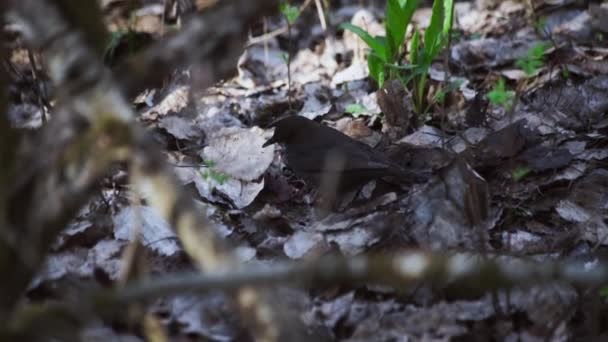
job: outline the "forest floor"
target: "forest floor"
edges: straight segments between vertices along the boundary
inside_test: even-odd
[[[383,34],[383,8],[363,1],[344,1],[320,14],[309,0],[290,27],[281,15],[263,19],[253,31],[232,77],[203,90],[197,84],[206,71],[195,67],[178,69],[161,86],[152,86],[132,100],[139,122],[155,138],[176,175],[244,265],[268,265],[287,260],[310,260],[325,255],[357,256],[366,253],[392,253],[408,249],[481,253],[485,255],[530,258],[537,261],[576,260],[592,263],[602,259],[608,240],[608,172],[604,163],[608,156],[608,1],[529,1],[503,1],[494,6],[482,1],[456,3],[451,41],[428,69],[427,112],[415,113],[409,89],[389,80],[380,90],[368,75],[365,44],[353,34],[337,28],[340,23],[353,22],[378,36]],[[313,339],[361,341],[443,341],[447,340],[562,341],[605,335],[606,299],[599,288],[583,290],[565,282],[490,291],[471,283],[471,289],[421,282],[399,289],[378,284],[273,288],[274,302]],[[64,296],[75,282],[91,287],[121,279],[128,245],[137,240],[142,244],[142,267],[153,276],[192,268],[174,231],[146,201],[145,191],[135,196],[124,167],[118,166],[54,244],[45,266],[28,290],[28,298],[41,300]],[[405,169],[429,173],[427,182],[402,186],[373,180],[329,213],[320,206],[316,190],[297,178],[286,165],[282,145],[261,146],[272,134],[271,122],[287,115],[301,115],[330,126],[390,157]],[[172,296],[152,301],[147,310],[160,320],[172,339],[225,341],[242,339],[239,320],[223,291]],[[36,130],[43,124],[38,93],[29,88],[45,80],[32,80],[26,50],[15,44],[10,60],[19,74],[12,74],[11,101],[8,115],[17,128]],[[121,2],[106,1],[104,11],[110,30],[125,26],[150,41],[160,40],[175,24],[160,0],[125,9]],[[88,329],[86,336],[137,341],[145,334],[125,324],[97,320]],[[414,27],[424,31],[431,17],[428,1],[413,16]]]

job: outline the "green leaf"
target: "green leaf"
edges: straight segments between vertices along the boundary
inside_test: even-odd
[[[118,30],[120,31],[111,32],[110,36],[109,37],[107,46],[105,48],[104,55],[104,59],[109,60],[110,60],[114,59],[114,55],[115,51],[119,44],[121,40],[127,33],[126,31],[122,31]]]
[[[415,78],[414,103],[418,113],[421,114],[423,113],[423,104],[425,101],[425,93],[427,76],[426,71],[426,67],[423,73]]]
[[[289,59],[289,54],[285,52],[282,52],[280,55],[280,57],[283,61],[284,63],[288,63]]]
[[[215,166],[215,162],[212,160],[207,159],[203,159],[203,164],[207,167],[211,168]]]
[[[491,91],[485,95],[492,104],[501,106],[507,110],[510,108],[514,95],[513,91],[506,91],[504,79],[500,78]]]
[[[410,64],[404,63],[406,64],[385,64],[385,68],[386,67],[397,70],[403,70],[408,71],[415,70],[419,67],[418,65]]]
[[[528,76],[533,76],[540,67],[542,67],[543,63],[542,61],[530,59],[518,59],[516,62],[516,66],[517,66],[524,71],[524,73]]]
[[[534,26],[535,30],[539,33],[544,33],[544,32],[547,22],[545,17],[542,16],[538,18],[534,24]]]
[[[368,67],[370,75],[378,84],[381,88],[385,79],[385,67],[384,69],[385,63],[376,54],[370,53],[368,56]]]
[[[479,33],[472,33],[469,35],[469,39],[472,40],[477,40],[482,38],[482,35]]]
[[[443,30],[443,26],[445,19],[444,0],[435,0],[433,4],[430,23],[424,34],[424,46],[423,63],[430,64],[440,48],[441,34]]]
[[[208,181],[212,180],[221,185],[225,183],[225,181],[229,179],[229,176],[223,173],[217,171],[211,168],[207,168],[202,170],[199,169],[199,174],[204,181]]]
[[[450,35],[450,39],[453,41],[459,40],[463,35],[462,34],[460,31],[454,30],[449,33]]]
[[[372,50],[374,52],[385,62],[387,61],[386,48],[384,41],[381,37],[373,37],[367,32],[361,28],[355,25],[348,23],[341,23],[340,28],[348,30],[354,33],[362,39]]]
[[[212,179],[219,184],[222,185],[229,179],[229,176],[220,172],[219,172],[212,170],[211,170],[210,174]]]
[[[543,42],[540,42],[533,45],[528,51],[526,56],[521,57],[517,59],[515,64],[525,72],[527,76],[532,76],[543,66],[544,62],[544,55],[549,45]]]
[[[419,33],[417,29],[415,29],[412,37],[410,41],[409,52],[409,58],[410,64],[415,65],[419,64]]]
[[[605,38],[604,34],[601,32],[596,32],[595,37],[598,42],[603,42]]]
[[[529,57],[535,59],[540,59],[544,58],[544,55],[549,46],[546,43],[542,42],[538,42],[533,45],[530,49],[528,53]]]
[[[385,26],[387,37],[387,61],[394,62],[404,41],[407,26],[410,22],[414,12],[418,5],[419,0],[388,0],[385,9],[385,17],[386,19]]]
[[[345,112],[351,114],[356,117],[366,114],[369,111],[363,105],[356,103],[346,105]]]
[[[460,88],[464,82],[462,79],[457,79],[451,81],[446,88],[446,92],[450,92]]]
[[[607,299],[608,297],[608,287],[602,287],[599,291],[599,295],[605,299]]]
[[[517,182],[524,178],[531,170],[527,167],[526,166],[522,166],[517,168],[512,172],[512,174],[513,180]]]
[[[453,1],[454,0],[444,0],[443,9],[444,7],[445,13],[443,27],[443,36],[446,40],[448,36],[449,38],[450,31],[452,27],[453,15],[454,8]],[[444,46],[446,43],[448,42],[444,42]]]
[[[460,80],[454,80],[449,83],[444,89],[440,90],[436,93],[434,97],[434,101],[439,102],[443,102],[446,94],[451,92],[457,89],[462,85],[463,81],[463,80],[458,79]]]
[[[429,26],[425,32],[424,39],[424,45],[423,62],[429,65],[443,47],[447,44],[447,40],[449,36],[452,24],[453,14],[453,0],[435,0],[433,4],[431,18]]]
[[[280,11],[286,19],[289,25],[292,25],[298,17],[299,15],[299,9],[295,6],[293,6],[287,3],[283,2],[279,6]]]
[[[444,101],[446,93],[444,90],[440,90],[436,92],[433,100],[436,102],[441,103]]]

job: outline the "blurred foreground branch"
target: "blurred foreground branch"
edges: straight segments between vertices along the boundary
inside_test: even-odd
[[[598,263],[594,264],[570,261],[537,262],[520,258],[502,256],[492,259],[476,254],[461,253],[453,254],[418,251],[413,250],[392,255],[380,255],[347,257],[343,256],[329,256],[307,261],[275,263],[271,265],[251,265],[244,269],[228,272],[210,272],[203,274],[184,273],[168,274],[136,283],[98,295],[94,295],[92,301],[100,305],[110,304],[115,305],[138,300],[185,293],[218,290],[228,291],[245,285],[270,286],[284,284],[299,286],[329,286],[339,284],[361,284],[378,283],[391,286],[398,289],[424,281],[439,286],[465,286],[470,288],[472,283],[481,291],[519,287],[523,288],[550,282],[564,282],[587,287],[608,284],[608,263]]]
[[[3,176],[2,183],[10,185],[0,200],[1,227],[0,272],[10,276],[0,287],[0,320],[9,321],[22,295],[44,261],[50,245],[97,189],[100,180],[115,163],[131,161],[142,176],[138,185],[150,189],[148,200],[177,231],[185,250],[199,267],[207,271],[222,270],[237,260],[215,234],[210,222],[201,213],[170,171],[156,145],[135,122],[135,117],[130,105],[123,97],[111,75],[104,67],[97,53],[87,41],[88,30],[77,26],[87,23],[67,19],[76,12],[67,9],[72,6],[83,6],[78,3],[59,5],[47,0],[23,0],[11,3],[16,17],[24,27],[24,37],[29,44],[44,53],[49,75],[57,89],[57,103],[52,120],[32,139],[21,146],[10,145],[12,149],[21,153],[12,172]],[[280,333],[272,308],[265,304],[263,297],[250,288],[241,288],[237,292],[244,319],[256,339],[269,341],[277,340]],[[203,51],[199,56],[221,59],[220,54],[238,55],[241,51],[220,51],[225,47],[237,49],[239,42],[204,44],[215,40],[207,24],[198,23],[199,27],[207,28],[206,41],[190,42]],[[227,1],[219,6],[249,10],[254,7],[250,1]],[[227,32],[246,32],[245,23],[233,24]],[[32,321],[30,317],[12,322],[20,326]],[[216,82],[218,74],[209,72],[209,82]],[[8,139],[2,136],[0,144]]]
[[[123,309],[125,304],[167,296],[214,291],[231,291],[249,286],[264,287],[282,285],[305,287],[313,286],[318,287],[342,284],[354,285],[371,283],[389,285],[398,290],[426,282],[438,287],[446,286],[486,291],[494,289],[523,288],[551,282],[563,282],[589,287],[608,283],[608,263],[589,264],[571,261],[553,262],[536,262],[519,258],[501,256],[492,259],[476,254],[452,254],[427,252],[414,250],[391,255],[380,255],[348,257],[340,256],[329,256],[311,260],[275,263],[271,265],[253,265],[233,271],[219,270],[204,273],[173,273],[134,282],[123,287],[92,293],[79,299],[77,303],[68,303],[38,312],[39,317],[34,322],[49,321],[43,317],[47,315],[56,316],[58,311],[67,317],[74,315],[86,316],[93,312],[111,312]]]

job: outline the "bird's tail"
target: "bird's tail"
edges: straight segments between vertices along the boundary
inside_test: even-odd
[[[407,170],[399,166],[395,165],[391,165],[388,170],[388,175],[392,178],[397,182],[401,184],[424,183],[429,180],[432,174],[428,171],[415,170],[417,171]]]

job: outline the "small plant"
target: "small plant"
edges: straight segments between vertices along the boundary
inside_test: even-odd
[[[405,31],[411,20],[413,14],[418,4],[418,0],[388,0],[385,9],[385,25],[386,37],[379,36],[373,37],[362,28],[348,23],[341,24],[341,28],[349,30],[357,35],[370,47],[371,51],[368,55],[368,66],[371,78],[375,80],[381,88],[385,80],[395,78],[395,74],[396,70],[387,66],[398,64],[398,60],[405,38]]]
[[[512,177],[515,182],[517,182],[524,178],[526,175],[530,173],[530,169],[529,168],[525,166],[521,166],[512,171]]]
[[[433,60],[438,54],[447,44],[449,39],[453,16],[453,0],[435,0],[433,4],[431,18],[429,26],[425,32],[423,40],[423,45],[422,49],[420,48],[419,35],[418,31],[416,30],[410,42],[410,51],[409,60],[411,65],[416,65],[414,72],[410,77],[413,81],[412,85],[414,108],[420,114],[424,114],[426,110],[425,98],[426,90],[427,72]]]
[[[300,13],[299,9],[297,7],[293,6],[286,2],[280,2],[279,9],[282,14],[287,22],[288,43],[287,48],[286,58],[284,58],[287,68],[288,103],[290,110],[292,105],[291,82],[291,72],[290,67],[292,55],[291,52],[291,28],[297,19]]]
[[[595,35],[596,40],[599,42],[603,42],[605,37],[604,38],[604,34],[601,32],[597,32]]]
[[[373,37],[360,27],[345,22],[340,26],[355,33],[370,47],[371,51],[368,56],[368,65],[370,76],[381,87],[387,79],[400,79],[403,85],[411,88],[414,95],[414,105],[417,112],[422,115],[426,110],[425,100],[427,72],[433,60],[442,49],[447,45],[452,24],[453,12],[453,0],[435,0],[433,4],[431,19],[429,26],[425,32],[422,43],[420,41],[419,32],[415,30],[409,45],[409,64],[402,63],[399,59],[403,52],[405,37],[405,31],[418,4],[418,0],[388,0],[385,11],[385,23],[386,37]],[[406,78],[403,74],[406,70],[409,74]]]
[[[471,33],[468,37],[469,40],[478,40],[482,38],[483,36],[482,34],[475,32],[473,33]]]
[[[599,296],[605,300],[608,300],[608,287],[604,286],[606,287],[602,287],[599,291]]]
[[[355,103],[351,104],[350,104],[345,107],[345,112],[351,114],[355,117],[362,116],[360,115],[364,115],[369,111],[363,105]]]
[[[207,169],[209,170],[199,171],[199,173],[203,179],[203,180],[207,181],[208,180],[212,180],[221,185],[225,183],[226,180],[228,180],[229,176],[220,172],[216,171],[212,169]]]
[[[526,55],[516,60],[516,65],[524,71],[527,76],[531,76],[535,74],[544,64],[544,55],[548,47],[548,44],[540,42],[533,45],[528,51]]]
[[[298,17],[300,13],[299,14],[299,9],[295,6],[293,6],[288,3],[281,3],[279,8],[281,13],[285,18],[287,21],[288,25],[293,25]]]
[[[538,17],[533,26],[534,26],[535,30],[538,34],[546,34],[546,30],[547,22],[545,17],[541,16],[542,17]]]
[[[104,62],[108,65],[111,65],[116,62],[118,55],[131,55],[141,48],[146,43],[142,39],[142,35],[137,33],[133,28],[135,24],[136,16],[131,14],[126,30],[122,28],[115,31],[111,32],[107,40],[103,53]],[[119,51],[124,50],[126,51]]]
[[[122,31],[115,31],[110,33],[110,35],[108,43],[105,48],[104,54],[104,58],[106,61],[115,59],[114,58],[115,52],[121,40],[126,33]]]
[[[507,112],[511,107],[513,103],[514,96],[514,92],[506,89],[504,79],[500,78],[491,91],[486,94],[486,96],[491,104],[503,107]]]
[[[439,103],[443,103],[445,99],[446,94],[447,94],[457,89],[462,85],[463,81],[461,80],[454,80],[449,83],[445,88],[440,90],[435,93],[434,98],[434,102]]]
[[[199,174],[203,180],[207,181],[212,180],[221,185],[227,180],[228,180],[229,176],[225,174],[214,169],[215,163],[211,160],[203,160],[203,164],[205,165],[205,169],[199,170]]]
[[[214,169],[216,163],[212,160],[203,160],[203,165],[204,163],[205,168],[199,171],[199,175],[200,173],[202,179],[206,181],[212,180],[221,185],[225,183],[230,177],[226,174],[221,172]]]

